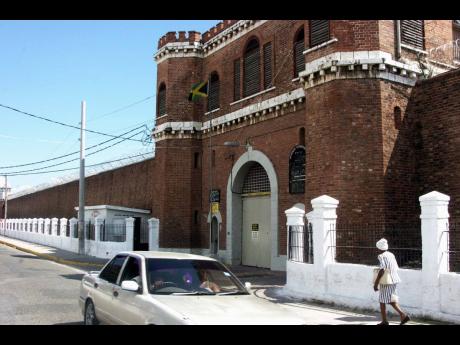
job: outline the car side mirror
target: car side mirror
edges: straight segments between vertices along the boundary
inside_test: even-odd
[[[251,292],[251,288],[252,286],[250,282],[245,282],[245,284],[244,284],[247,291],[250,292]]]
[[[124,290],[129,291],[138,292],[140,288],[138,283],[134,281],[131,280],[127,280],[122,282],[121,287]]]

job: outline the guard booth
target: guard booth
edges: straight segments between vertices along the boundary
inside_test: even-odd
[[[104,231],[112,227],[121,226],[125,224],[125,219],[131,217],[135,219],[134,225],[133,242],[133,250],[149,250],[148,221],[151,213],[150,210],[146,210],[109,205],[98,205],[96,206],[85,206],[85,224],[95,224],[95,218],[104,219],[104,224],[100,238],[104,242]],[[78,213],[78,206],[74,208]]]

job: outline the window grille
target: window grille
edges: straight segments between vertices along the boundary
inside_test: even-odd
[[[327,20],[310,20],[309,25],[310,23],[310,46],[312,47],[323,43],[329,40],[330,38],[330,32],[329,21]]]
[[[260,52],[259,45],[257,40],[253,39],[249,44],[246,49],[244,57],[244,71],[243,80],[244,78],[243,96],[247,97],[260,91]]]
[[[269,89],[272,85],[272,46],[271,42],[264,45],[263,51],[264,57],[263,55],[264,61],[264,89]]]
[[[301,71],[305,70],[305,58],[303,52],[305,50],[304,37],[304,31],[303,27],[297,35],[294,45],[294,76],[297,77]]]
[[[264,168],[260,164],[256,163],[249,170],[245,178],[243,185],[243,194],[250,193],[270,192],[270,182],[267,174]]]
[[[208,111],[211,111],[219,108],[219,85],[220,87],[219,77],[217,73],[212,73],[210,79],[209,78],[208,99]]]
[[[401,43],[409,45],[419,49],[424,49],[424,20],[401,20]]]
[[[166,87],[164,83],[160,86],[158,93],[158,115],[165,115],[166,113]]]
[[[235,101],[240,99],[240,61],[239,59],[234,61],[234,99]]]
[[[453,52],[454,60],[460,61],[460,20],[454,20],[453,31],[453,38],[454,42],[453,47]]]

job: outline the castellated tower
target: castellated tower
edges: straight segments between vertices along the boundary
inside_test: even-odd
[[[158,177],[158,181],[154,181],[155,188],[154,203],[155,216],[160,219],[160,247],[175,248],[194,248],[192,241],[194,231],[198,231],[202,219],[198,211],[201,205],[201,147],[198,135],[201,125],[199,117],[203,111],[203,102],[192,102],[187,99],[192,85],[202,80],[202,66],[201,33],[189,30],[188,35],[184,32],[169,32],[160,39],[155,57],[158,66],[157,83],[157,97],[156,128],[154,133],[156,143],[156,158],[161,166],[161,173]],[[155,135],[161,131],[160,137]]]

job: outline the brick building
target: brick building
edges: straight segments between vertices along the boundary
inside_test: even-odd
[[[460,195],[458,169],[446,173],[446,169],[460,164],[460,157],[454,148],[458,131],[460,92],[459,70],[441,74],[457,67],[460,58],[453,42],[458,36],[458,25],[453,20],[309,20],[226,20],[202,34],[195,32],[169,32],[160,39],[154,58],[158,66],[156,125],[153,134],[156,144],[155,158],[132,167],[123,168],[123,173],[105,173],[88,179],[88,204],[109,204],[108,199],[117,201],[117,205],[151,210],[153,216],[160,219],[160,247],[216,255],[228,262],[278,269],[285,268],[287,240],[284,211],[298,202],[310,209],[310,199],[326,194],[339,200],[338,218],[357,223],[373,221],[382,224],[417,223],[419,214],[418,197],[426,191],[436,190],[451,195],[454,208]],[[58,204],[49,195],[58,194],[57,188],[71,188],[63,186],[11,200],[8,210],[11,215],[25,216],[21,210],[27,209],[30,217],[36,216],[39,200],[46,196],[51,204]],[[208,80],[208,98],[190,103],[188,96],[192,84]],[[77,202],[78,192],[72,191],[69,203],[60,203],[60,210],[67,217]],[[41,216],[54,208],[41,203]],[[107,184],[113,186],[113,175],[118,177],[117,186],[107,190]],[[215,202],[213,210],[210,201],[211,190]],[[136,194],[129,201],[125,193]]]

